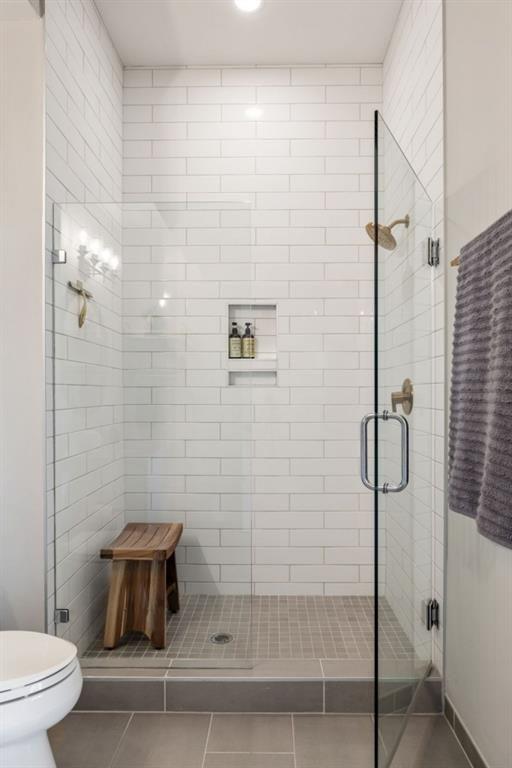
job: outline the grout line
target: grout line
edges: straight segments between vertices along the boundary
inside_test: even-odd
[[[295,714],[292,713],[291,716],[292,737],[292,741],[293,757],[294,768],[297,768],[296,750],[295,729]]]
[[[232,751],[228,752],[224,751],[209,751],[208,754],[213,755],[230,755],[234,754],[241,755],[252,755],[256,754],[261,755],[293,755],[294,753],[290,751],[275,751],[271,752],[265,751],[256,751],[250,752],[237,750],[239,751]]]
[[[214,714],[210,712],[210,718],[209,725],[205,742],[205,746],[204,748],[202,764],[201,768],[205,768],[207,754],[209,741],[213,724],[213,720]]]
[[[115,761],[120,750],[121,745],[134,716],[134,712],[131,712],[126,725],[120,738],[111,760],[109,764],[108,768],[111,768],[115,763]]]

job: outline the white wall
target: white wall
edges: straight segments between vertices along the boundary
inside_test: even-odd
[[[0,313],[0,628],[45,631],[45,539],[44,488],[45,478],[44,455],[44,261],[43,230],[44,86],[43,82],[44,52],[43,25],[28,2],[0,2],[0,283],[2,290]]]
[[[122,435],[121,308],[120,304],[121,282],[118,276],[95,270],[78,252],[80,230],[86,230],[89,242],[96,237],[118,254],[121,248],[121,117],[122,65],[92,0],[50,0],[46,3],[47,223],[47,329],[55,325],[55,444],[51,438],[53,424],[50,409],[48,453],[49,465],[48,513],[51,530],[56,529],[56,606],[70,608],[70,624],[59,625],[59,633],[77,643],[82,651],[103,622],[108,567],[99,558],[99,549],[110,541],[124,523]],[[77,319],[79,304],[77,296],[67,287],[67,280],[81,280],[94,296],[84,328],[79,329]],[[55,282],[52,286],[52,219],[54,202],[65,203],[56,216],[56,246],[67,249],[68,264],[54,267]],[[50,362],[53,341],[49,333],[47,354]],[[52,590],[48,607],[51,616],[55,597]],[[48,409],[52,407],[52,390],[48,387]],[[47,382],[51,384],[52,366],[48,364]],[[51,538],[49,556],[54,556]],[[55,449],[55,477],[52,463]],[[49,575],[52,589],[54,572]],[[88,206],[75,204],[87,200]]]
[[[162,228],[162,216],[132,215],[125,229],[124,267],[125,365],[128,377],[127,436],[127,497],[130,516],[157,519],[182,515],[187,529],[181,570],[190,591],[236,591],[247,589],[250,579],[246,536],[237,534],[245,504],[242,456],[249,436],[253,441],[254,580],[258,594],[372,594],[372,496],[362,488],[358,472],[359,418],[371,408],[372,360],[372,247],[362,226],[373,217],[373,111],[381,101],[381,67],[323,67],[200,69],[129,69],[125,71],[124,122],[124,192],[128,200],[200,199],[228,195],[252,201],[255,244],[248,257],[246,235],[228,214],[211,213],[209,221],[188,211],[167,218],[168,226]],[[249,298],[277,305],[278,384],[274,387],[229,388],[225,369],[227,304]],[[255,424],[249,432],[241,422],[252,403]],[[246,110],[256,104],[263,111],[257,122]]]
[[[442,238],[444,217],[443,206],[443,37],[442,0],[406,0],[403,4],[391,42],[384,61],[383,116],[434,204],[434,237]],[[427,360],[432,386],[431,394],[427,390],[428,381],[423,378],[420,382],[430,410],[433,443],[423,455],[433,455],[433,463],[426,473],[420,466],[425,461],[417,455],[416,471],[422,473],[427,486],[433,483],[432,517],[428,526],[432,532],[432,596],[443,604],[444,460],[444,287],[445,260],[442,246],[440,265],[432,275],[431,294],[425,298],[424,269],[412,283],[413,314],[402,318],[411,324],[422,302],[431,302],[432,314],[427,320],[430,332],[430,354]],[[406,541],[407,560],[413,553],[419,567],[424,553],[424,542],[418,547],[417,531],[400,530],[399,515],[388,521],[388,547],[400,551],[400,541]],[[433,659],[438,668],[442,669],[443,644],[442,631],[433,631]],[[414,605],[409,609],[416,613],[416,623],[420,621],[421,602],[418,598],[422,591],[421,587],[414,595]],[[396,384],[400,384],[406,370],[403,356],[396,368]],[[397,594],[411,595],[409,577],[405,571],[402,590],[395,590]],[[405,289],[411,296],[411,282],[406,283],[407,271],[401,271]],[[390,273],[390,282],[397,279],[398,273]],[[418,510],[419,496],[412,502]],[[413,411],[411,423],[414,430],[415,416]],[[422,523],[420,533],[420,539],[426,526]]]
[[[445,7],[446,107],[446,150],[447,260],[457,255],[461,247],[512,208],[512,4],[490,0],[462,3],[455,0],[448,0]],[[512,551],[496,544],[479,535],[473,520],[451,512],[448,519],[446,678],[447,695],[491,768],[510,768],[512,764],[512,567]],[[454,268],[448,272],[448,332],[451,336],[455,295],[456,272]]]

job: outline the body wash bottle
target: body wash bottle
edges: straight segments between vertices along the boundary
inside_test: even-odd
[[[234,358],[234,359],[242,357],[242,340],[239,334],[238,329],[237,323],[233,320],[232,325],[231,334],[229,338],[229,358]]]

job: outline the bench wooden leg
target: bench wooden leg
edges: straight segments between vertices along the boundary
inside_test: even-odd
[[[167,589],[167,605],[169,610],[173,613],[177,613],[180,609],[179,588],[178,583],[176,561],[175,554],[174,552],[167,562],[167,567],[166,571],[167,575],[166,579]]]
[[[173,613],[179,612],[180,604],[175,553],[167,561],[160,560],[148,561],[131,561],[121,560],[113,562],[104,635],[104,648],[111,649],[117,647],[123,635],[129,631],[144,632],[156,649],[164,648],[166,643],[166,614],[167,608]]]
[[[127,612],[127,604],[126,561],[114,561],[112,567],[112,573],[108,601],[104,637],[104,647],[107,649],[112,649],[116,647],[126,630]]]
[[[165,647],[166,629],[166,561],[151,561],[150,578],[145,633],[149,638],[154,648],[161,649]]]

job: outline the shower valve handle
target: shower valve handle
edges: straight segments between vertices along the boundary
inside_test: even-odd
[[[408,416],[411,412],[413,407],[413,385],[410,379],[406,378],[403,383],[400,391],[391,392],[391,400],[392,410],[395,414],[397,411],[397,406],[401,405],[404,413]]]

